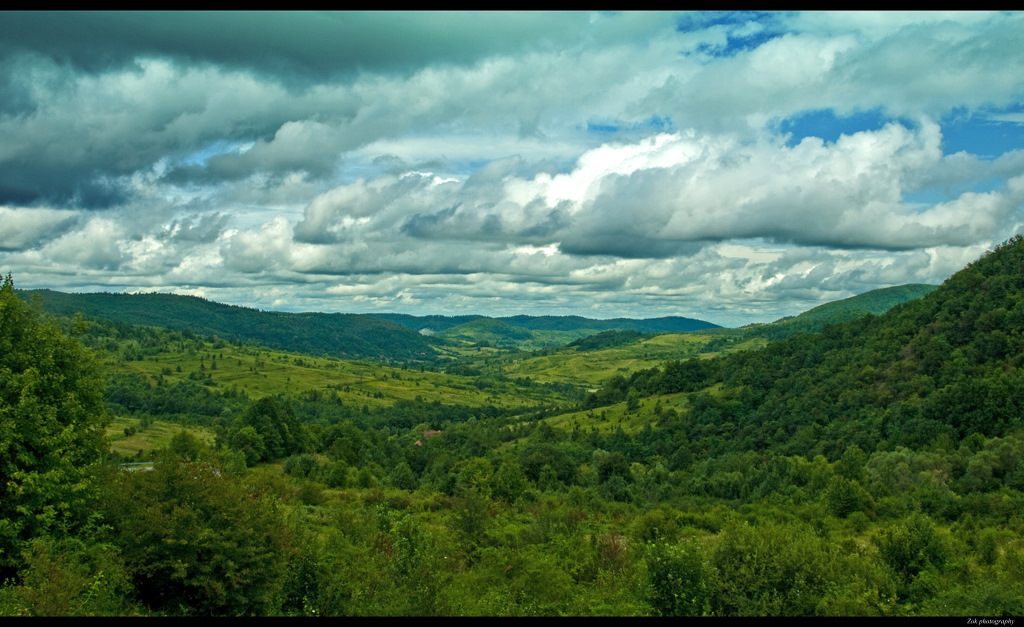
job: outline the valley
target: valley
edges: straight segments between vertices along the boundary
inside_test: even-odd
[[[103,528],[75,527],[72,510],[62,515],[79,539],[72,545],[38,529],[30,543],[7,534],[4,567],[24,583],[0,587],[0,610],[6,613],[56,611],[32,591],[52,595],[59,580],[84,613],[171,614],[181,613],[302,615],[559,614],[817,615],[1014,614],[1020,607],[1024,485],[1021,361],[1024,324],[1024,245],[1018,237],[982,258],[940,286],[903,286],[857,296],[770,324],[728,329],[710,326],[685,332],[658,331],[658,322],[564,319],[539,330],[479,316],[427,335],[408,328],[425,350],[401,353],[406,331],[393,337],[358,318],[233,311],[250,335],[220,326],[225,306],[159,294],[162,327],[138,325],[146,296],[20,294],[47,323],[83,347],[103,378],[104,462],[83,476],[99,499]],[[269,316],[293,329],[300,319],[335,336],[383,353],[346,358],[340,344],[305,353],[311,334],[283,335],[269,328]],[[5,285],[6,311],[18,311],[14,291]],[[85,557],[98,546],[117,547],[103,559]],[[44,568],[66,579],[38,580]]]

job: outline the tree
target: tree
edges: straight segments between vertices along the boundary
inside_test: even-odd
[[[850,514],[860,508],[861,504],[859,496],[860,487],[857,482],[840,476],[833,476],[825,490],[825,503],[830,514],[844,519]]]
[[[720,540],[709,556],[711,571],[716,574],[708,584],[712,589],[710,604],[712,613],[723,616],[792,616],[813,615],[828,590],[846,585],[846,573],[842,572],[836,548],[807,526],[764,521],[755,527],[745,523],[732,523],[722,532]]]
[[[684,541],[677,544],[651,543],[647,560],[648,568],[648,582],[647,599],[657,616],[699,616],[708,614],[710,593],[708,568],[696,543]]]
[[[882,532],[873,539],[882,559],[896,574],[903,584],[907,584],[919,575],[921,571],[929,567],[940,569],[945,566],[949,556],[949,550],[936,528],[931,518],[924,514],[917,513],[907,517],[897,526]]]
[[[499,467],[492,480],[492,488],[493,496],[508,503],[512,503],[519,498],[528,486],[527,479],[520,464],[512,459],[506,459]]]
[[[177,434],[173,436],[168,446],[168,450],[177,458],[193,461],[199,458],[205,446],[194,434],[184,430],[180,430]]]
[[[608,453],[599,449],[594,452],[593,457],[594,465],[598,472],[599,481],[603,484],[614,476],[621,476],[627,483],[632,481],[633,479],[629,463],[621,452],[617,451]]]
[[[266,449],[263,438],[252,426],[245,426],[235,432],[231,437],[229,446],[233,450],[242,452],[245,456],[245,459],[248,466],[252,466],[259,462],[266,455]]]
[[[260,453],[259,461],[267,461],[302,452],[305,446],[305,432],[288,403],[280,403],[273,397],[268,396],[252,403],[237,419],[233,427],[232,444],[233,445],[234,435],[250,427],[260,436],[264,448]]]
[[[105,427],[109,420],[103,408],[102,387],[95,361],[73,338],[65,337],[57,327],[43,319],[41,313],[18,298],[14,291],[13,279],[8,275],[0,288],[0,578],[19,566],[22,549],[29,541],[59,527],[64,534],[81,529],[90,519],[96,487],[93,471],[107,449]]]
[[[217,615],[273,614],[287,564],[289,534],[274,497],[265,487],[227,473],[211,459],[188,461],[163,452],[151,472],[115,473],[106,484],[101,506],[139,597],[152,611]]]

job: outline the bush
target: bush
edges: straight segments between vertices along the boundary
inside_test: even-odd
[[[842,583],[841,573],[837,572],[837,554],[828,543],[807,527],[767,523],[754,527],[744,523],[730,525],[724,532],[710,559],[716,571],[711,607],[716,615],[773,616],[813,615],[829,588]]]
[[[916,514],[908,517],[893,529],[883,531],[873,539],[883,560],[904,584],[908,584],[919,575],[921,571],[929,567],[940,569],[944,566],[949,556],[948,549],[937,532],[931,519],[925,514]]]
[[[656,615],[661,616],[698,616],[707,615],[710,606],[709,601],[708,568],[697,544],[688,540],[676,544],[656,543],[650,544],[647,560],[648,572],[648,590],[647,599]]]
[[[316,476],[320,467],[319,463],[314,455],[308,454],[304,454],[296,456],[292,456],[287,459],[283,466],[283,470],[284,474],[290,475],[302,478],[312,478]]]
[[[58,539],[47,536],[32,541],[23,553],[26,565],[21,574],[21,585],[5,587],[0,594],[0,615],[69,616],[88,616],[121,614],[127,607],[126,599],[132,587],[115,548],[104,544],[88,544],[77,538]]]
[[[111,478],[103,503],[105,517],[113,527],[115,544],[120,547],[141,599],[153,610],[169,613],[187,612],[209,615],[268,614],[275,610],[274,602],[286,559],[286,531],[270,490],[248,485],[215,464],[204,460],[189,462],[166,455],[155,464],[153,472],[119,473]]]

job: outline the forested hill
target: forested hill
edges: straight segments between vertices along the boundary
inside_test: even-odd
[[[601,331],[608,330],[635,330],[643,333],[662,332],[686,332],[720,327],[718,325],[700,320],[677,316],[646,319],[617,318],[611,319],[590,319],[577,316],[534,316],[520,315],[500,319],[510,324],[533,330],[562,330],[593,329]]]
[[[939,286],[926,284],[909,284],[873,290],[856,296],[831,302],[815,307],[796,316],[781,319],[772,323],[753,325],[744,328],[748,335],[762,336],[772,340],[779,339],[800,333],[818,333],[827,325],[851,321],[869,314],[880,315],[897,305],[921,298],[935,290]]]
[[[270,312],[218,303],[193,296],[168,294],[66,293],[49,290],[17,291],[26,301],[34,295],[41,297],[43,310],[56,315],[71,316],[75,313],[130,324],[154,326],[178,330],[188,330],[201,336],[214,335],[233,340],[252,340],[273,348],[303,352],[355,358],[364,357],[409,360],[433,359],[435,353],[427,338],[399,324],[366,315],[346,314]]]
[[[688,423],[692,438],[713,436],[727,448],[746,451],[773,448],[786,454],[838,456],[853,443],[865,450],[902,445],[917,448],[939,440],[955,442],[974,434],[989,437],[1001,436],[1021,427],[1024,414],[1024,256],[1024,240],[1017,236],[949,278],[942,286],[922,298],[897,305],[884,314],[826,327],[821,334],[801,334],[770,343],[764,350],[739,352],[717,359],[676,362],[613,380],[587,400],[591,407],[635,395],[699,391],[720,384],[721,393],[695,395]]]
[[[611,319],[594,319],[577,316],[543,316],[515,315],[517,316],[492,318],[514,327],[519,327],[534,331],[590,331],[594,333],[610,330],[627,330],[645,333],[688,332],[705,329],[720,328],[719,325],[700,320],[678,316],[674,316],[646,319],[617,318]],[[479,320],[486,317],[478,315],[452,316],[416,316],[386,313],[369,315],[398,323],[415,330],[428,329],[435,332],[440,332],[450,328]]]
[[[374,313],[366,315],[399,324],[409,329],[417,331],[427,330],[431,332],[440,332],[456,326],[471,322],[486,317],[481,315],[471,315],[449,316],[438,315],[416,316],[407,314],[389,313]]]

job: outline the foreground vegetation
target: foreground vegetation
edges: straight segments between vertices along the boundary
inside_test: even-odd
[[[624,329],[572,340],[571,346],[512,354],[467,345],[444,358],[391,364],[294,353],[244,342],[80,316],[50,318],[16,298],[9,277],[0,293],[1,444],[0,614],[7,615],[864,615],[1021,615],[1024,611],[1024,243],[1017,237],[950,278],[942,287],[876,315],[850,315],[851,307],[831,308],[847,321],[825,327],[820,312],[771,335],[750,330],[660,335]],[[150,461],[152,470],[128,471],[120,463]],[[489,333],[509,329],[477,323]]]

